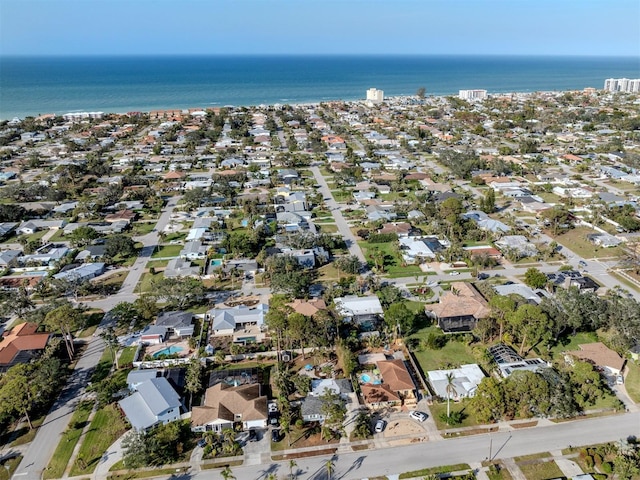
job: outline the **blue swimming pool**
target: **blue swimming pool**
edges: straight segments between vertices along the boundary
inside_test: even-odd
[[[212,267],[213,266],[221,266],[222,264],[222,260],[220,259],[212,259],[210,263]]]
[[[184,350],[184,348],[180,346],[170,346],[162,349],[156,352],[152,355],[155,359],[156,358],[162,355],[170,355],[178,353]]]
[[[371,381],[371,377],[367,374],[363,374],[360,376],[360,380],[364,383],[369,383]]]

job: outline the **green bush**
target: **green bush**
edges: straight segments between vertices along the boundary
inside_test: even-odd
[[[594,460],[592,456],[591,455],[587,455],[584,459],[585,460],[585,464],[588,469],[592,469],[594,466]]]
[[[611,462],[603,462],[600,468],[602,471],[603,472],[607,474],[611,474],[613,471],[613,466]]]

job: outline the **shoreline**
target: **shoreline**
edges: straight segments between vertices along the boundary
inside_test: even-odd
[[[195,111],[204,111],[222,108],[272,108],[287,105],[294,107],[317,106],[322,103],[333,103],[337,102],[354,103],[365,103],[366,99],[362,97],[348,98],[338,98],[302,101],[288,101],[269,103],[252,103],[224,104],[220,102],[212,102],[205,106],[197,106],[181,107],[177,106],[130,108],[114,110],[100,108],[74,109],[52,112],[44,112],[10,115],[0,112],[0,121],[10,121],[16,119],[22,120],[28,117],[38,117],[50,115],[59,116],[77,113],[100,113],[104,115],[126,115],[133,112],[148,114],[152,112],[160,112],[179,111],[183,113],[189,113]],[[489,98],[497,96],[544,94],[556,94],[568,92],[583,93],[586,89],[595,88],[596,92],[601,92],[602,88],[590,87],[579,89],[538,90],[506,91],[487,92]],[[385,103],[419,99],[415,94],[385,95]],[[442,94],[431,94],[427,92],[424,99],[435,99],[453,96],[458,96],[458,92]]]

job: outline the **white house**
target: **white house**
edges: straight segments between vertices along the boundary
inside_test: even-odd
[[[131,395],[118,402],[119,406],[124,412],[129,422],[135,430],[145,431],[159,424],[165,424],[180,419],[180,398],[167,379],[163,377],[149,379],[139,384],[136,391]]]

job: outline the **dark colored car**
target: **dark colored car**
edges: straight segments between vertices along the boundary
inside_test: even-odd
[[[279,442],[281,438],[280,435],[280,430],[276,429],[273,429],[271,433],[271,441],[275,443]]]

